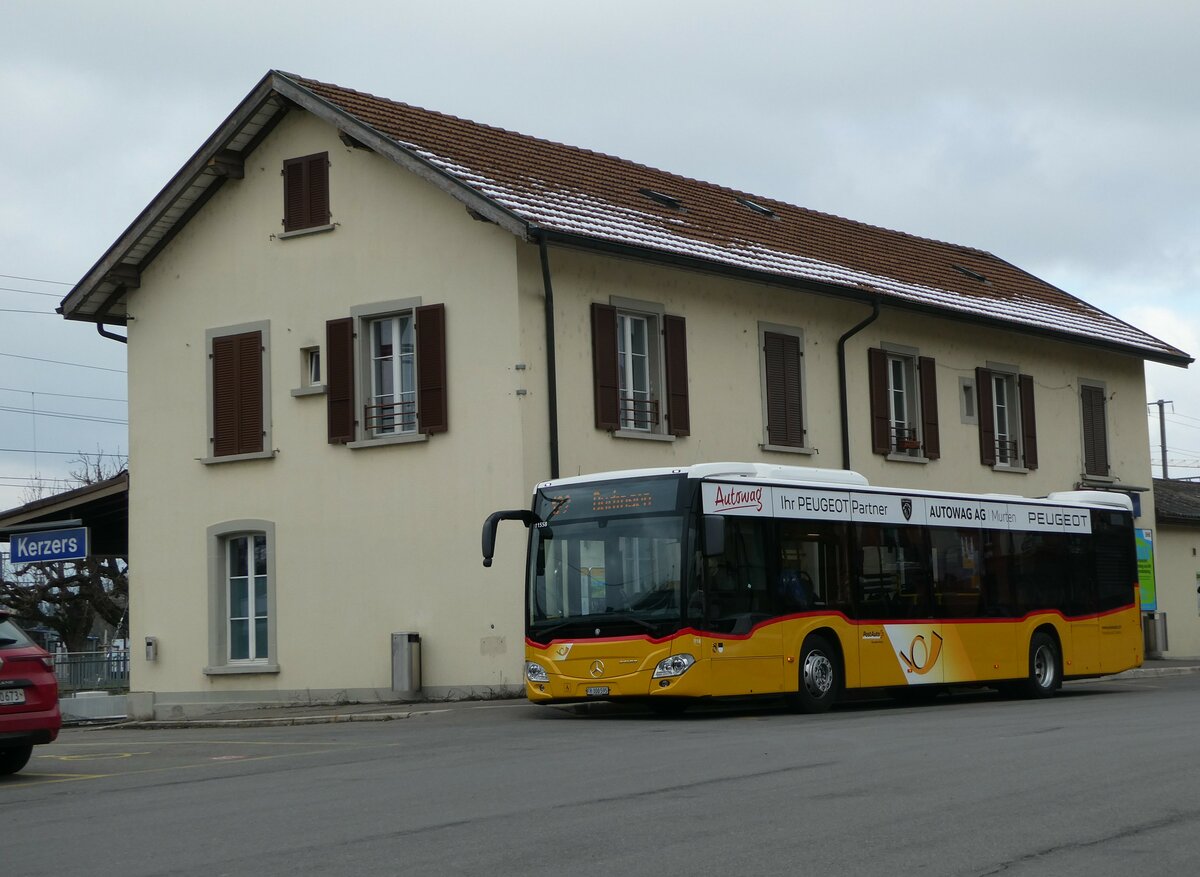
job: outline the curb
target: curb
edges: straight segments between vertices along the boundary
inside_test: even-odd
[[[266,718],[224,719],[199,719],[132,721],[96,726],[93,730],[128,730],[152,730],[202,728],[278,727],[357,722],[378,722],[402,720],[438,714],[449,710],[426,710],[401,712],[315,715]]]

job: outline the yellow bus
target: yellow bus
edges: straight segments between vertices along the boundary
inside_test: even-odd
[[[483,526],[484,565],[490,567],[498,520],[519,519],[528,527],[525,687],[530,701],[549,704],[595,700],[640,701],[661,712],[676,712],[699,699],[786,695],[803,712],[827,711],[847,689],[886,688],[897,694],[930,694],[952,685],[994,686],[1034,697],[1051,697],[1065,680],[1117,673],[1143,663],[1132,505],[1126,495],[1096,491],[1061,492],[1040,499],[873,487],[855,472],[747,463],[713,463],[675,469],[633,470],[559,479],[537,485],[531,509],[495,512]]]

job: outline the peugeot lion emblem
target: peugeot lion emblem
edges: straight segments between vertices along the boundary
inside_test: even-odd
[[[590,673],[593,678],[598,678],[602,676],[604,672],[604,665],[602,661],[596,660],[591,664]]]
[[[902,498],[901,503],[901,507],[903,515],[906,521],[911,520],[912,508],[912,500],[909,498]]]

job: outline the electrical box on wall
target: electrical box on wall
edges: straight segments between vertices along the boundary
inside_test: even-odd
[[[156,661],[158,656],[158,645],[157,638],[152,636],[145,637],[145,661]]]

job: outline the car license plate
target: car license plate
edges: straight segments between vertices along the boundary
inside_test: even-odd
[[[9,689],[7,690],[0,690],[0,704],[24,704],[26,701],[24,689]]]
[[[610,692],[610,688],[607,686],[599,686],[595,687],[588,687],[586,690],[586,695],[590,697],[597,697],[608,696]]]

